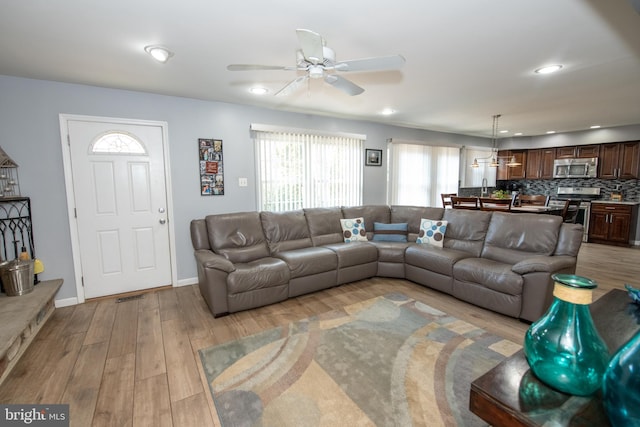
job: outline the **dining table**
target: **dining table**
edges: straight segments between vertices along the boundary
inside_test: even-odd
[[[546,206],[530,205],[523,206],[515,206],[511,207],[510,212],[521,213],[549,214],[552,215],[562,215],[563,208],[561,207]]]

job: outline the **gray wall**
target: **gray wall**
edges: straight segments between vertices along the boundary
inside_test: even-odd
[[[21,194],[31,198],[36,255],[45,263],[45,272],[39,277],[43,280],[61,278],[65,281],[56,299],[64,299],[76,297],[60,138],[59,113],[161,121],[168,122],[174,214],[173,223],[176,235],[177,274],[179,281],[197,277],[189,234],[189,220],[213,213],[256,210],[254,159],[249,129],[250,123],[258,123],[332,131],[367,134],[366,148],[386,149],[386,139],[393,138],[447,145],[489,145],[486,139],[358,121],[284,112],[238,105],[87,86],[0,76],[0,145],[19,166]],[[201,197],[199,191],[197,138],[220,138],[224,141],[225,195]],[[364,204],[385,204],[386,166],[364,168]],[[242,188],[238,186],[238,177],[247,177],[250,185]]]

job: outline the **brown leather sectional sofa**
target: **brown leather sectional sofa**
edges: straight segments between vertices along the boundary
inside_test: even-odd
[[[551,275],[555,273],[574,273],[582,235],[582,225],[563,223],[560,216],[479,211],[409,206],[368,205],[356,207],[316,208],[285,212],[248,212],[212,215],[191,221],[191,236],[196,258],[200,290],[215,318],[230,313],[275,303],[292,297],[375,276],[403,278],[452,295],[457,298],[500,313],[527,321],[535,321],[545,312],[551,302],[553,285]],[[448,222],[442,247],[416,243],[420,230],[421,219],[443,220]],[[407,224],[407,242],[374,241],[374,223]],[[363,218],[368,241],[344,242],[340,219]]]

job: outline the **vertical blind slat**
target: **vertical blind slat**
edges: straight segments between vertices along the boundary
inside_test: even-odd
[[[356,138],[335,137],[318,135],[280,132],[256,132],[257,154],[256,158],[260,182],[258,186],[258,201],[261,210],[281,211],[313,207],[324,207],[362,204],[362,165],[364,141]]]

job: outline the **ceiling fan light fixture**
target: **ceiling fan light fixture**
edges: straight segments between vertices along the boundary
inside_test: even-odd
[[[167,47],[156,45],[149,45],[143,49],[156,60],[161,63],[165,63],[169,60],[175,54],[166,48]]]
[[[319,79],[323,77],[324,75],[324,70],[322,66],[318,65],[311,65],[309,68],[309,77],[313,79]]]

